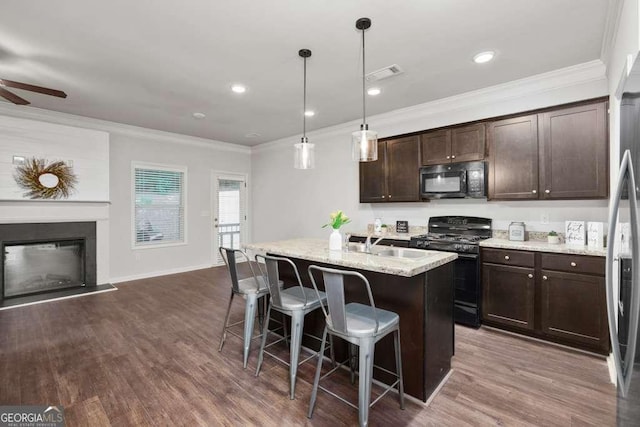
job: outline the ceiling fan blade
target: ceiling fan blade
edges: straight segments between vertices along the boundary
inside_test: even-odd
[[[0,88],[0,97],[2,97],[8,100],[17,105],[28,105],[31,103],[30,102],[16,95],[1,87]]]
[[[67,93],[57,90],[39,86],[32,85],[24,83],[12,81],[10,80],[0,79],[0,86],[11,87],[13,88],[26,90],[43,94],[63,98],[67,98]]]

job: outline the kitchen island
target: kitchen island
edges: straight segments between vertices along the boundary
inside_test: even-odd
[[[295,239],[283,241],[249,244],[245,248],[254,254],[268,254],[286,257],[292,260],[298,269],[304,286],[312,287],[307,270],[310,265],[316,265],[358,271],[369,280],[376,307],[396,312],[400,317],[402,357],[405,393],[426,402],[449,372],[454,348],[453,293],[453,271],[451,262],[458,257],[455,253],[416,250],[398,249],[393,253],[374,246],[375,253],[329,251],[327,239]],[[392,335],[388,335],[376,345],[375,364],[395,372]],[[367,294],[361,282],[348,278],[345,283],[345,295],[348,302],[358,302],[368,304]],[[324,322],[323,313],[319,310],[310,314],[305,320],[305,332],[321,337]],[[287,264],[281,263],[280,273],[286,287],[296,283],[295,274]],[[374,378],[390,383],[391,377],[374,369]],[[336,357],[342,361],[347,351],[336,342]],[[303,345],[316,349],[318,345],[312,340],[306,340]],[[314,276],[319,287],[323,288],[322,278]]]

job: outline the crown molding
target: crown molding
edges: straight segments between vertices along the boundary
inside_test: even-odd
[[[606,67],[600,59],[591,61],[512,81],[421,104],[415,105],[368,117],[369,126],[378,130],[383,127],[411,121],[418,123],[427,116],[435,114],[441,114],[495,103],[511,101],[566,88],[583,85],[591,83],[602,82],[602,92],[586,97],[607,96],[606,75]],[[309,140],[334,137],[344,137],[345,133],[349,134],[358,127],[360,120],[355,120],[348,122],[312,131],[307,133]],[[255,154],[276,149],[293,144],[294,140],[300,136],[296,135],[261,144],[251,147],[251,153]],[[402,132],[407,133],[423,130],[420,128],[413,129],[409,127]],[[571,99],[560,103],[576,101],[581,99]],[[489,117],[478,117],[474,120],[481,120]],[[443,123],[442,126],[451,125],[456,123]],[[381,133],[380,137],[390,136]],[[543,108],[549,105],[532,108]]]
[[[607,14],[601,48],[600,58],[603,63],[609,65],[610,61],[611,50],[616,41],[618,31],[625,0],[608,0]]]
[[[0,102],[0,115],[4,115],[19,118],[28,119],[89,129],[109,132],[137,138],[159,140],[171,143],[194,146],[202,148],[250,154],[251,148],[244,146],[215,140],[179,134],[147,128],[130,125],[98,119],[86,117],[28,106],[18,106],[8,103]]]

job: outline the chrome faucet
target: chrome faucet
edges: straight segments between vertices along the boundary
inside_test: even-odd
[[[364,249],[366,253],[371,253],[371,249],[382,240],[383,240],[383,237],[380,237],[372,243],[371,240],[371,236],[369,233],[365,242],[365,247]]]

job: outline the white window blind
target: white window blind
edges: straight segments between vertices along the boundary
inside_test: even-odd
[[[185,218],[185,178],[186,170],[182,170],[155,166],[134,165],[134,222],[135,226],[134,235],[134,246],[162,245],[180,243],[184,242]]]

